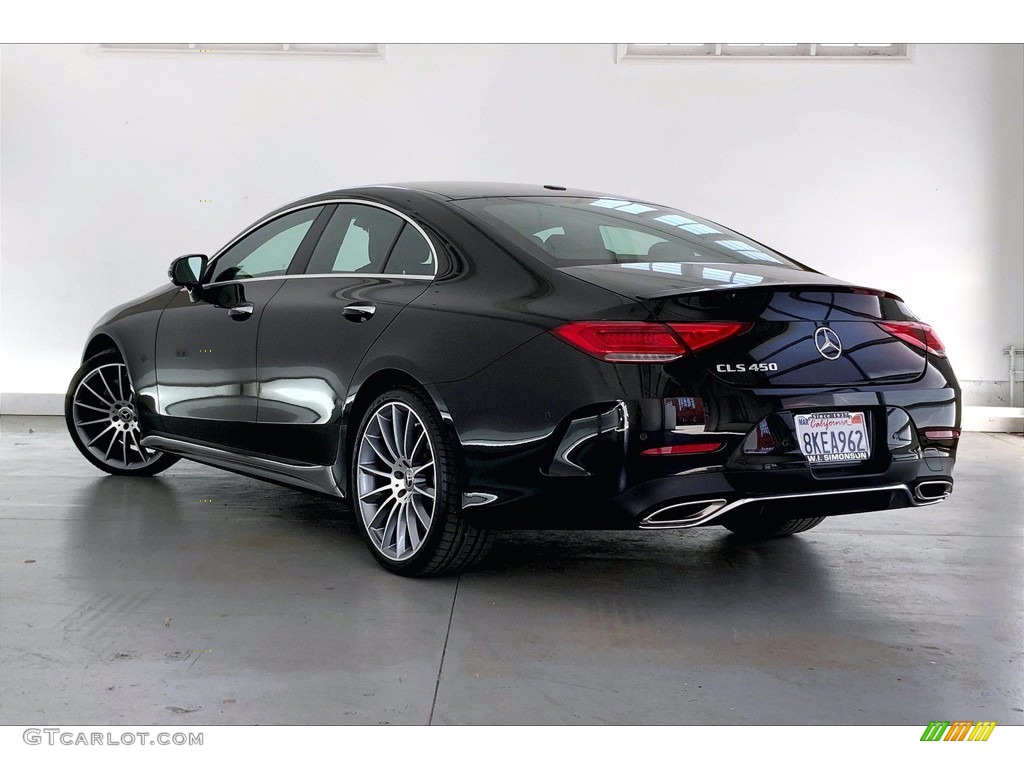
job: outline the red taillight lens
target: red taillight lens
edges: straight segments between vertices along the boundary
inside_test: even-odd
[[[702,349],[709,347],[748,330],[752,324],[741,322],[696,322],[694,323],[668,323],[669,327],[680,337],[690,352],[696,352]]]
[[[673,323],[669,324],[622,321],[579,321],[560,326],[552,331],[558,338],[599,359],[610,362],[668,362],[720,342],[749,328],[751,324],[735,322]]]
[[[927,324],[911,321],[886,321],[878,323],[879,326],[892,335],[914,347],[926,351],[939,357],[945,357],[945,347],[934,330]]]
[[[665,325],[655,323],[633,322],[585,322],[569,323],[553,330],[556,336],[590,355],[609,362],[666,362],[682,356],[686,351],[681,342]]]

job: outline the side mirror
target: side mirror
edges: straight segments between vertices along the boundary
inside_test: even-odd
[[[168,271],[168,276],[172,284],[192,290],[200,285],[202,276],[206,269],[208,261],[207,256],[199,254],[190,254],[174,259]]]

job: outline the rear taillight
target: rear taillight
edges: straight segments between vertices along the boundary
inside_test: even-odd
[[[695,352],[719,343],[725,340],[748,330],[752,324],[743,322],[695,322],[693,323],[668,323],[669,327],[679,336],[690,352]]]
[[[737,322],[669,323],[619,321],[580,321],[566,324],[552,330],[554,335],[591,356],[609,362],[669,362],[718,343],[748,329],[751,324]]]
[[[935,332],[928,324],[912,321],[884,321],[877,324],[892,335],[910,345],[939,357],[945,357],[945,347]]]

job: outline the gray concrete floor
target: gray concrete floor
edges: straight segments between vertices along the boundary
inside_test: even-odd
[[[327,501],[184,461],[153,480],[106,478],[78,455],[58,418],[0,418],[0,724],[281,724],[416,723],[924,724],[938,718],[1024,723],[1024,509],[1024,438],[1009,435],[965,434],[953,498],[937,507],[837,518],[802,536],[756,545],[737,544],[721,528],[669,533],[505,533],[482,568],[458,578],[413,581],[389,575],[373,562],[344,509]]]

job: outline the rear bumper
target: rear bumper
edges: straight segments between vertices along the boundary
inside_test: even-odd
[[[744,390],[724,385],[702,370],[679,371],[662,366],[601,363],[570,349],[547,333],[470,378],[435,385],[463,461],[466,514],[480,526],[516,528],[592,528],[685,527],[726,522],[728,516],[755,514],[814,517],[927,505],[942,500],[951,488],[957,440],[928,437],[928,430],[960,429],[960,390],[945,360],[930,361],[920,382],[843,388]],[[795,415],[833,411],[863,412],[870,437],[871,458],[857,463],[810,465],[792,437]],[[693,421],[670,419],[664,401],[686,398],[703,403]],[[662,447],[689,443],[718,444],[710,452],[658,455]],[[749,439],[766,419],[777,441],[768,449]],[[661,511],[690,502],[704,503],[674,513]],[[542,377],[533,371],[556,372]]]
[[[640,519],[638,527],[644,529],[681,529],[716,524],[753,515],[781,520],[831,516],[889,509],[924,506],[937,504],[948,496],[952,489],[952,481],[926,481],[912,488],[905,484],[797,493],[742,497],[730,501],[721,498],[669,503],[655,508]],[[921,488],[929,489],[924,495]]]
[[[640,404],[620,401],[578,414],[546,440],[523,446],[496,448],[486,457],[469,447],[474,469],[465,502],[466,512],[478,526],[506,528],[564,528],[667,529],[717,525],[750,515],[780,519],[830,516],[931,505],[944,500],[952,490],[956,442],[943,446],[919,443],[915,429],[906,430],[908,414],[900,408],[878,407],[872,427],[875,450],[870,460],[853,465],[813,466],[791,450],[786,454],[751,456],[744,452],[744,435],[729,436],[723,450],[703,456],[668,457],[645,455],[642,448],[650,444],[639,417]]]
[[[737,471],[724,467],[708,467],[692,473],[648,480],[631,487],[610,501],[639,528],[686,528],[726,522],[730,518],[755,515],[784,519],[831,516],[930,505],[944,500],[952,491],[953,458],[931,456],[926,458],[892,461],[881,472],[822,478],[809,468],[773,469]]]
[[[779,490],[774,482],[756,483],[752,477],[735,478],[736,474],[722,468],[685,475],[649,480],[614,495],[605,495],[593,484],[582,480],[553,482],[536,493],[515,501],[501,502],[495,495],[467,494],[466,512],[477,526],[501,528],[635,529],[679,529],[721,524],[748,516],[769,517],[780,520],[813,517],[826,517],[893,509],[924,507],[940,503],[952,492],[952,459],[946,461],[947,472],[933,473],[924,465],[913,467],[903,464],[897,472],[827,484],[809,475],[799,480],[792,474],[785,490]]]

